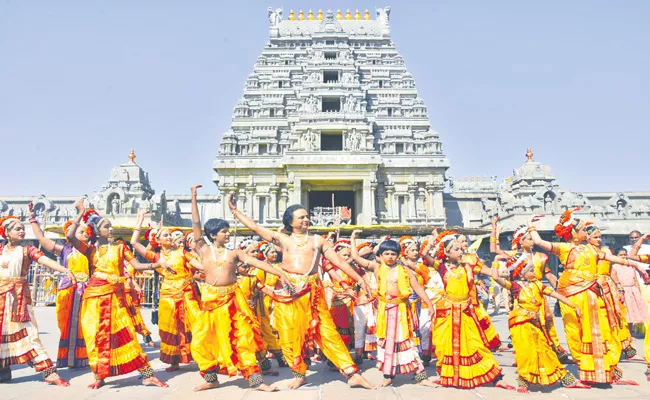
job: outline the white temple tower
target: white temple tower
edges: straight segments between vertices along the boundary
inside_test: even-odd
[[[279,224],[285,207],[298,202],[311,209],[318,206],[331,206],[333,196],[337,206],[348,206],[352,211],[352,224],[443,224],[445,217],[442,194],[449,162],[443,152],[438,133],[431,128],[424,102],[418,95],[412,75],[408,72],[390,37],[389,7],[377,9],[376,19],[371,19],[369,12],[321,12],[295,15],[293,11],[284,20],[281,9],[269,9],[270,37],[246,82],[243,95],[236,104],[230,130],[224,134],[214,166],[216,183],[220,187],[222,215],[231,218],[225,199],[228,192],[235,191],[240,209],[263,224]]]

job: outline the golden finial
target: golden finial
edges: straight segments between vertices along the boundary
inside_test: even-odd
[[[310,9],[308,13],[308,18],[306,19],[310,20],[314,20],[314,15],[311,9]]]
[[[364,20],[371,20],[371,17],[368,9],[366,9],[364,15]]]
[[[135,149],[131,149],[128,158],[130,159],[130,163],[133,164],[135,164],[135,160],[136,156],[134,150]]]
[[[534,155],[531,150],[531,148],[527,148],[527,152],[526,154],[528,163],[533,161],[533,155]]]
[[[360,11],[358,10],[356,10],[354,19],[357,20],[361,20],[361,18]]]
[[[469,177],[465,177],[465,182],[469,182]]]
[[[340,10],[337,10],[336,19],[338,20],[342,20],[343,18],[342,14]]]
[[[487,177],[484,177],[483,180],[483,182],[487,182]]]
[[[321,10],[318,11],[317,20],[320,20],[318,21],[323,20],[324,20],[323,11]]]
[[[471,182],[474,182],[475,179],[472,175],[471,180]]]
[[[350,12],[349,8],[346,12],[345,19],[348,20],[352,20],[351,10]]]
[[[305,19],[304,14],[304,13],[301,9],[299,13],[298,20],[300,20],[301,21]]]
[[[295,21],[295,14],[293,10],[291,10],[289,16],[289,20],[293,21],[294,19]]]

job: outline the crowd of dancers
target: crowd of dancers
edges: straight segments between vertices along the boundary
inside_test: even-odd
[[[146,211],[140,211],[130,242],[115,238],[110,220],[77,201],[78,216],[64,225],[66,244],[60,244],[46,238],[32,212],[28,221],[43,250],[59,256],[60,264],[32,245],[23,245],[25,226],[17,217],[0,218],[0,234],[7,244],[0,244],[0,383],[11,381],[11,365],[28,363],[44,376],[46,383],[69,386],[56,369],[90,367],[96,380],[88,387],[98,390],[108,378],[139,370],[144,385],[168,386],[157,378],[136,336],[140,334],[147,345],[154,345],[139,310],[140,290],[134,280],[136,271],[155,270],[162,276],[158,314],[160,358],[170,372],[178,370],[181,364],[196,363],[205,382],[196,391],[219,387],[218,375],[241,376],[256,390],[273,391],[277,388],[264,382],[264,376],[275,375],[271,359],[294,372],[289,388],[295,389],[307,383],[307,371],[313,359],[326,360],[331,370],[338,370],[352,387],[376,388],[360,372],[359,366],[374,359],[383,379],[379,385],[390,386],[397,374],[413,374],[418,385],[469,388],[487,385],[526,393],[531,385],[551,385],[587,389],[594,385],[637,384],[624,378],[619,362],[637,357],[632,344],[622,279],[612,279],[612,275],[649,278],[637,261],[648,263],[648,256],[636,254],[649,235],[640,236],[629,252],[616,255],[601,245],[601,232],[595,224],[574,217],[574,209],[563,213],[554,231],[563,241],[554,243],[542,240],[535,227],[541,216],[534,216],[514,233],[509,251],[500,248],[496,218],[489,244],[495,259],[490,266],[469,250],[467,236],[452,231],[434,232],[420,243],[408,235],[396,240],[386,237],[376,243],[360,239],[364,232],[355,229],[348,241],[333,234],[322,236],[309,233],[309,212],[298,204],[286,209],[281,230],[265,229],[239,210],[231,194],[227,202],[234,217],[262,239],[247,239],[232,246],[228,221],[213,218],[201,225],[196,198],[199,185],[192,187],[192,232],[162,226],[142,232]],[[61,335],[55,364],[40,341],[27,279],[32,260],[62,274],[58,284],[56,313]],[[506,350],[476,292],[480,275],[490,278],[509,292],[509,327],[517,370],[517,388],[508,384],[492,352]],[[558,300],[569,350],[561,347],[547,297]],[[548,254],[558,257],[565,270],[558,278],[547,268]],[[438,377],[430,380],[425,369],[434,359]],[[564,367],[571,358],[577,364],[578,377]],[[644,347],[649,358],[650,340],[647,333]]]

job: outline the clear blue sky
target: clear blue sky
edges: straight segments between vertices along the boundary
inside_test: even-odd
[[[229,128],[233,107],[242,93],[244,82],[268,38],[267,6],[284,7],[286,17],[290,9],[370,9],[374,18],[375,6],[392,5],[391,23],[393,38],[426,103],[433,128],[440,132],[451,167],[452,177],[496,175],[503,179],[524,162],[526,147],[532,146],[536,159],[550,165],[563,188],[579,191],[650,191],[647,181],[650,143],[650,1],[573,0],[523,1],[446,0],[377,2],[249,1],[132,1],[0,0],[0,145],[3,174],[0,195],[80,195],[98,190],[110,175],[110,168],[126,161],[129,149],[136,148],[138,164],[148,171],[154,188],[176,194],[189,193],[190,184],[203,183],[214,193],[211,168],[222,133]]]

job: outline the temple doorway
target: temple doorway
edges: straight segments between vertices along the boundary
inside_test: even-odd
[[[355,195],[354,191],[331,191],[311,190],[308,196],[308,208],[310,213],[311,225],[318,226],[331,226],[336,224],[335,212],[332,208],[332,197],[334,197],[334,204],[335,208],[344,207],[341,213],[341,224],[356,224],[355,201]]]

